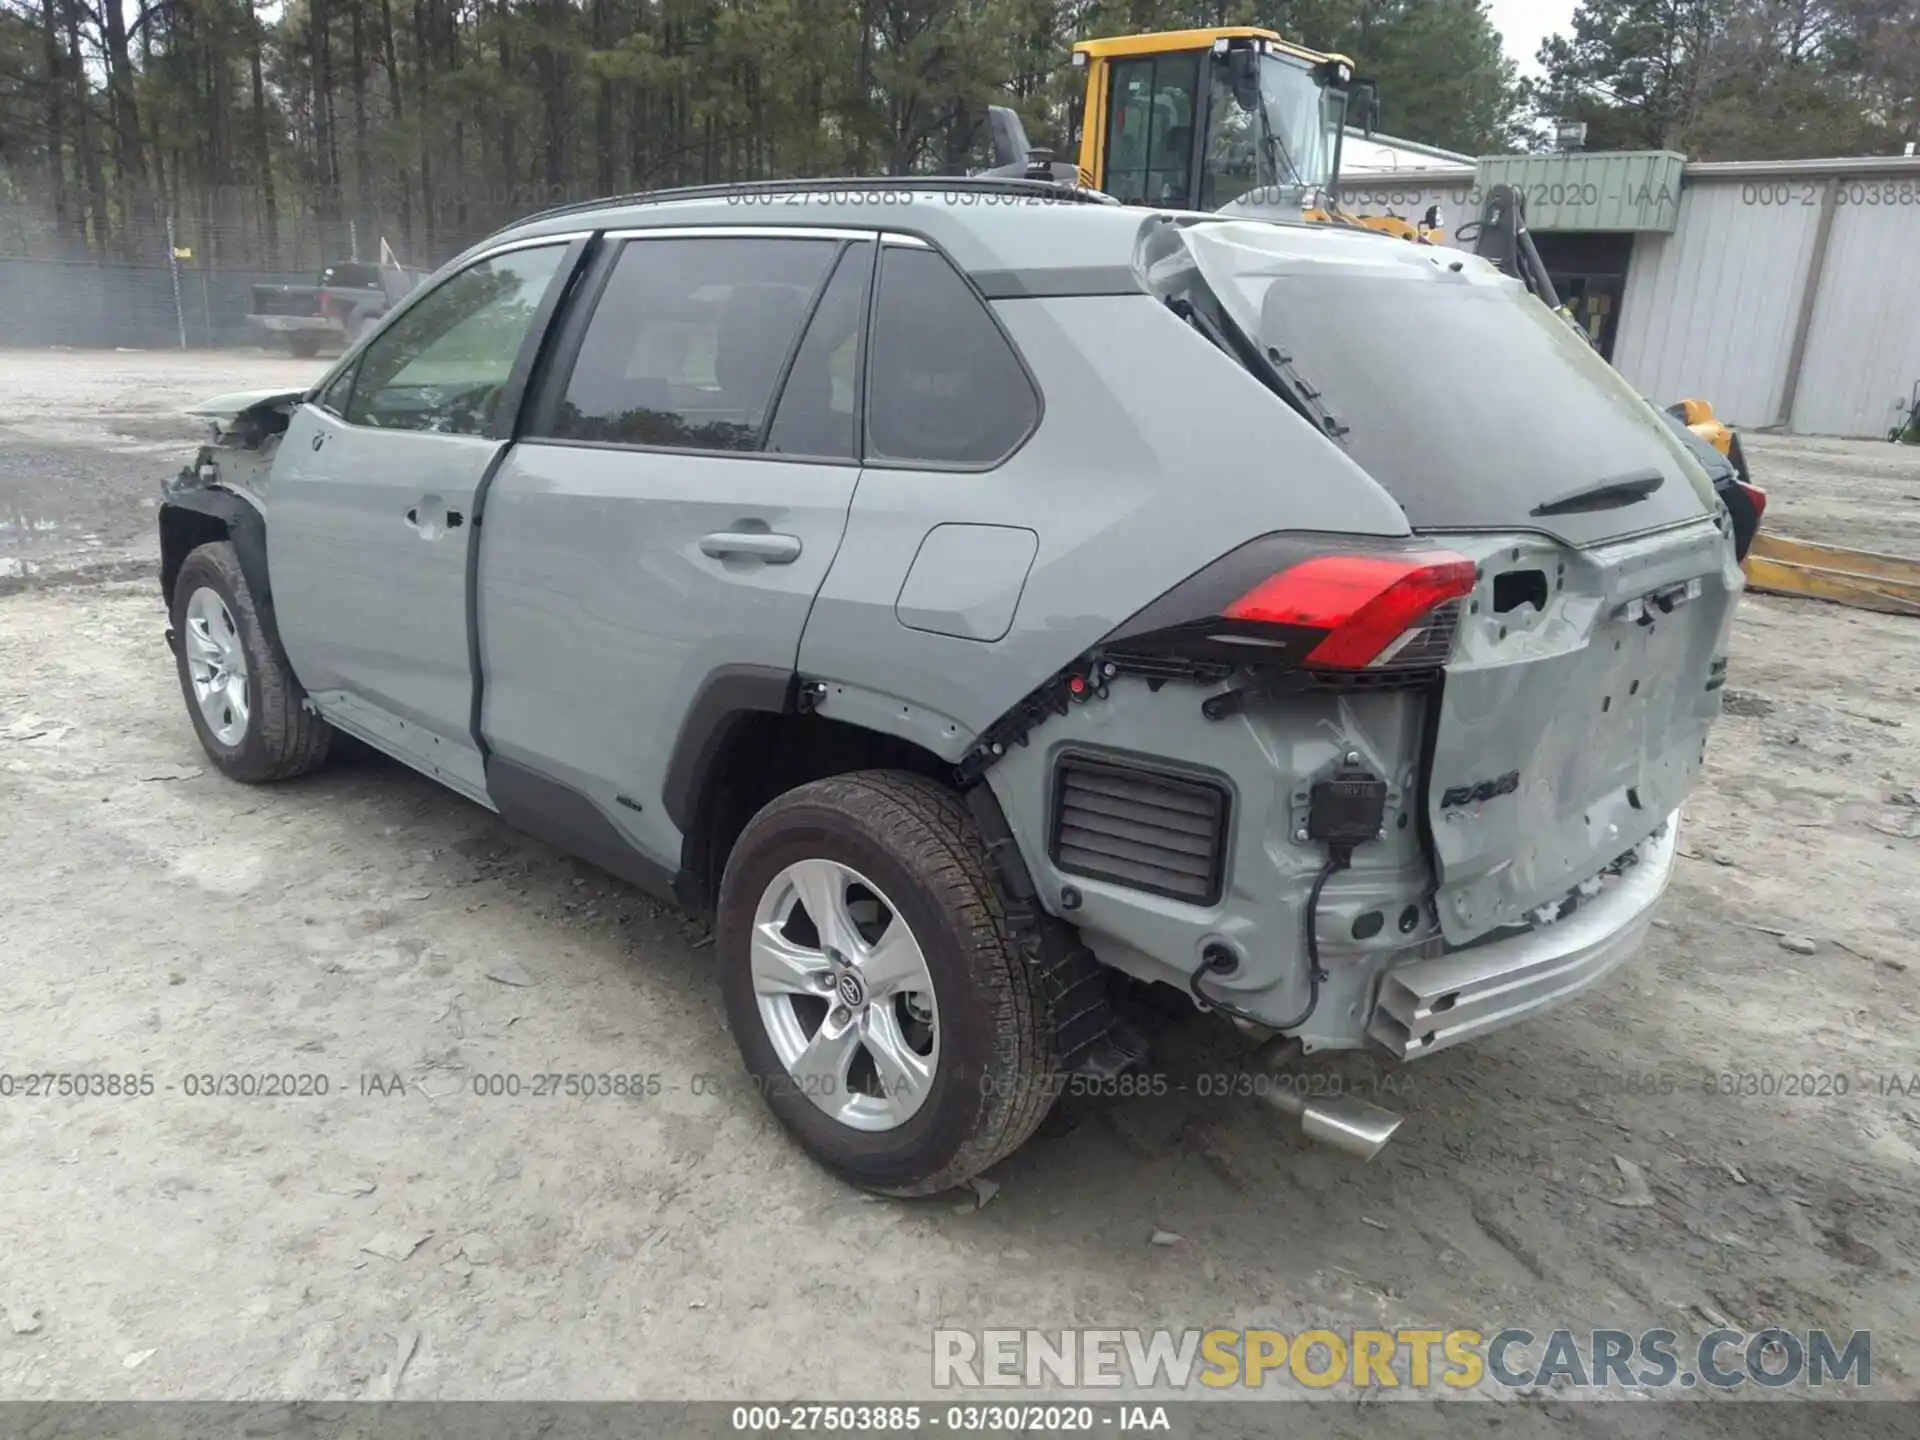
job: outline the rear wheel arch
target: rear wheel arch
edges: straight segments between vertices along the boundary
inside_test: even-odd
[[[684,716],[662,783],[662,807],[682,836],[679,899],[697,913],[710,913],[717,901],[720,881],[735,842],[756,814],[779,796],[813,781],[875,768],[904,771],[939,782],[958,793],[952,765],[908,738],[800,709],[801,679],[792,672],[757,666],[723,666],[711,675]],[[997,801],[988,793],[983,802],[997,812]]]

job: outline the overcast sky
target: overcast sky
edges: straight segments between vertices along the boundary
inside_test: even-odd
[[[1539,74],[1534,58],[1542,41],[1553,33],[1568,33],[1575,0],[1487,0],[1494,27],[1501,33],[1507,55],[1517,63],[1523,76]]]

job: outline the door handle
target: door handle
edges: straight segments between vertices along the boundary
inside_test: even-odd
[[[433,539],[448,530],[461,528],[464,523],[464,513],[445,506],[433,497],[428,498],[405,513],[406,522],[425,539]],[[422,519],[422,509],[426,510],[426,519]]]
[[[768,564],[788,564],[796,560],[803,550],[799,536],[761,531],[723,531],[711,533],[700,538],[699,547],[702,553],[711,558],[757,558]]]

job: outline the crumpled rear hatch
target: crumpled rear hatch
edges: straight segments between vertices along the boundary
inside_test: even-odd
[[[1459,600],[1458,632],[1428,723],[1428,816],[1442,932],[1458,945],[1505,926],[1558,917],[1566,899],[1667,821],[1700,769],[1707,730],[1719,710],[1727,638],[1741,579],[1711,480],[1665,419],[1559,317],[1477,257],[1366,233],[1239,221],[1187,222],[1184,243],[1224,311],[1329,421],[1328,432],[1396,500],[1421,538],[1476,562],[1475,591]]]
[[[1436,901],[1443,933],[1457,944],[1527,920],[1549,923],[1565,914],[1564,899],[1669,820],[1700,771],[1709,729],[1720,710],[1725,651],[1741,580],[1725,537],[1713,523],[1701,522],[1582,551],[1534,534],[1461,539],[1454,545],[1480,564],[1480,581],[1467,601],[1431,724],[1427,813],[1438,885]]]

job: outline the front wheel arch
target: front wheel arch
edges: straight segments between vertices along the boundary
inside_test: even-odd
[[[299,678],[281,642],[269,573],[265,518],[257,508],[230,490],[214,487],[175,494],[161,504],[159,516],[162,595],[171,612],[180,569],[189,554],[202,545],[226,540],[232,543],[265,637],[278,662],[297,683]]]

